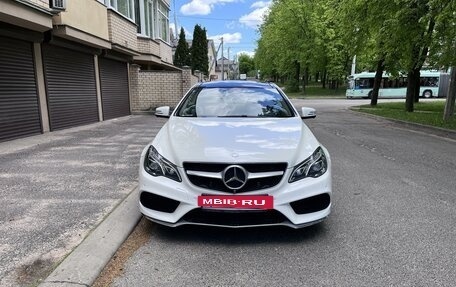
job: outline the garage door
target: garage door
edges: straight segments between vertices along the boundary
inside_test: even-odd
[[[51,130],[54,130],[98,122],[98,113],[95,74],[93,55],[80,52],[56,46],[45,44],[42,49],[43,57],[50,123]]]
[[[122,62],[104,58],[100,58],[99,61],[100,77],[102,101],[103,113],[104,120],[119,117],[130,115],[129,99],[128,76],[127,64]]]
[[[32,48],[32,43],[5,37],[0,37],[0,141],[41,133],[41,127],[39,109],[34,67]]]

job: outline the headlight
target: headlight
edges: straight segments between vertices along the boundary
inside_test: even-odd
[[[181,178],[177,169],[177,166],[172,163],[160,155],[154,147],[151,146],[146,154],[144,162],[144,167],[147,172],[153,176],[163,176],[179,182],[181,182]]]
[[[296,166],[295,167],[289,179],[289,183],[297,181],[307,177],[311,177],[315,178],[320,176],[324,174],[327,170],[328,166],[326,156],[322,148],[318,147],[312,155],[308,158]]]

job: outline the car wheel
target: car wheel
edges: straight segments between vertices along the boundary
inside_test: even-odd
[[[426,98],[430,98],[434,95],[432,95],[432,91],[428,90],[427,90],[423,92],[423,97]]]

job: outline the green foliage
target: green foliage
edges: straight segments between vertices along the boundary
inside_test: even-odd
[[[178,67],[189,66],[191,66],[190,50],[189,49],[188,44],[185,37],[185,32],[183,28],[181,28],[178,44],[176,48],[174,59],[174,65]]]
[[[238,58],[239,66],[239,73],[242,74],[252,74],[252,71],[254,75],[255,73],[255,65],[254,58],[246,54],[240,54]]]
[[[202,28],[198,25],[195,25],[193,36],[191,51],[192,71],[198,70],[202,72],[203,74],[208,75],[209,64],[208,61],[208,43],[207,39],[206,30]]]
[[[431,41],[431,45],[430,49],[431,53],[430,58],[430,62],[434,67],[447,68],[451,66],[456,66],[456,5],[456,1],[440,0],[436,0],[432,3],[441,11],[436,16],[436,21],[435,32]]]
[[[388,118],[400,120],[422,124],[435,126],[450,129],[456,130],[456,118],[454,117],[450,119],[450,121],[445,122],[443,119],[443,112],[445,104],[445,101],[438,101],[434,102],[421,102],[415,104],[415,112],[413,113],[404,112],[404,102],[386,103],[379,104],[374,108],[369,105],[362,106],[353,109],[363,112]]]
[[[270,13],[265,19],[264,23],[260,28],[261,37],[258,42],[258,48],[255,55],[255,61],[262,74],[270,77],[277,76],[296,79],[290,85],[295,87],[299,77],[296,73],[296,61],[300,68],[300,74],[306,71],[313,76],[317,73],[324,74],[328,80],[344,81],[348,69],[351,61],[353,47],[347,44],[348,39],[346,35],[347,25],[341,25],[339,9],[344,1],[328,0],[321,1],[317,0],[288,0],[284,1],[274,1],[270,9]]]
[[[333,89],[335,90],[326,89],[322,88],[318,83],[314,83],[307,85],[304,91],[296,92],[286,92],[286,93],[289,98],[338,98],[342,99],[347,97],[345,96],[346,92],[345,89]]]
[[[424,66],[430,64],[430,68],[445,68],[456,64],[456,0],[375,0],[273,0],[270,10],[259,30],[260,37],[255,57],[256,68],[261,70],[262,77],[271,78],[282,78],[289,79],[295,77],[295,61],[299,62],[301,75],[305,70],[311,75],[319,74],[327,81],[343,81],[350,72],[352,56],[357,56],[357,72],[368,70],[375,71],[378,61],[383,59],[384,69],[393,75],[419,70]]]
[[[285,88],[286,92],[293,93],[298,92],[299,90],[299,83],[296,79],[292,78],[290,78],[286,83]]]

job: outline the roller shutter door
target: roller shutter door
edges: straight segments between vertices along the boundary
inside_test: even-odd
[[[127,64],[122,62],[104,58],[99,58],[99,64],[102,100],[103,116],[104,120],[130,115],[129,98],[128,73]]]
[[[45,44],[42,49],[43,57],[50,123],[51,130],[55,130],[97,122],[98,120],[98,112],[95,73],[93,55],[71,50],[56,46]]]
[[[41,127],[39,107],[35,76],[32,47],[32,43],[5,37],[0,37],[0,141],[3,141],[26,136],[41,133]]]

